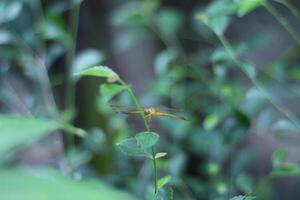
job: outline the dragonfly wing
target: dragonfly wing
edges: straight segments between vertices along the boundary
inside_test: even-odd
[[[156,112],[151,115],[162,116],[167,116],[175,119],[182,120],[186,120],[186,118],[185,117],[173,114],[170,113],[157,111],[158,112]]]

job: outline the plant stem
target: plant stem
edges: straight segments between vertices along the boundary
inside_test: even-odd
[[[300,13],[298,9],[288,0],[274,0],[277,2],[282,4],[287,7],[294,16],[300,21]]]
[[[153,146],[151,150],[152,150],[153,169],[154,171],[154,182],[155,194],[156,194],[158,189],[157,182],[157,168],[156,164],[155,151],[154,147]]]
[[[254,85],[269,101],[276,109],[287,117],[295,126],[296,128],[300,130],[300,127],[298,121],[291,112],[287,111],[281,106],[275,102],[273,98],[267,93],[261,85],[257,82],[256,78],[248,74],[249,73],[245,70],[244,63],[240,61],[234,52],[230,44],[223,35],[220,35],[216,34],[218,38],[231,58],[241,69],[244,73],[251,81]]]
[[[126,89],[132,100],[134,104],[137,109],[138,110],[142,110],[142,108],[137,99],[137,98],[132,90],[132,88],[122,80],[120,78],[119,81]],[[158,190],[157,181],[157,168],[155,155],[155,151],[154,147],[151,148],[152,158],[153,166],[154,182],[155,194],[156,194]],[[147,132],[150,132],[150,127],[146,118],[144,112],[140,112],[142,113],[140,114],[143,120],[145,128]]]
[[[74,110],[75,105],[75,84],[73,78],[73,62],[75,54],[76,48],[76,41],[78,29],[78,22],[80,10],[80,5],[75,5],[70,12],[69,21],[70,19],[69,31],[71,34],[73,41],[66,56],[66,71],[67,79],[66,92],[65,107],[71,109],[69,110]]]
[[[67,79],[65,95],[66,93],[65,100],[65,108],[71,111],[75,111],[75,83],[73,77],[73,63],[75,55],[76,47],[76,43],[78,28],[78,22],[80,10],[80,3],[79,5],[75,5],[70,11],[69,20],[70,20],[69,29],[72,39],[72,43],[70,46],[66,56],[66,67],[65,65],[66,71],[66,81]],[[73,148],[75,145],[75,138],[73,135],[69,135],[71,136],[67,137],[67,142],[70,148]]]
[[[294,29],[285,18],[281,16],[278,12],[271,4],[266,1],[265,1],[263,5],[267,10],[281,25],[290,35],[295,41],[296,42],[299,47],[300,45],[300,38],[297,33]]]

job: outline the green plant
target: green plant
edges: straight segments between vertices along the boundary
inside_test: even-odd
[[[134,137],[126,139],[117,143],[118,148],[125,154],[129,156],[141,156],[152,160],[153,164],[154,188],[154,198],[157,199],[163,198],[163,195],[167,195],[166,199],[172,199],[172,192],[170,191],[166,194],[160,190],[169,182],[171,178],[170,176],[166,176],[162,178],[158,179],[157,170],[157,159],[166,156],[166,153],[162,152],[156,152],[154,147],[159,140],[159,136],[157,133],[151,132],[150,127],[150,121],[146,117],[144,112],[140,112],[141,117],[144,123],[145,131],[137,134]],[[130,86],[127,84],[113,71],[110,68],[102,66],[98,66],[89,68],[75,75],[92,76],[101,77],[106,78],[109,85],[105,85],[101,88],[105,87],[105,93],[111,97],[116,95],[124,90],[127,91],[133,103],[137,110],[143,110]]]

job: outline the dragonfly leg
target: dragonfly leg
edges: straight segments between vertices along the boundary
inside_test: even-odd
[[[151,127],[152,121],[152,117],[149,113],[148,115],[145,115],[145,118],[149,126],[150,129]]]

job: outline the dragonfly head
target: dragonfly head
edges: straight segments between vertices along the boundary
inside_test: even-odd
[[[155,108],[145,108],[144,110],[144,114],[147,115],[145,116],[153,114],[155,110]]]

